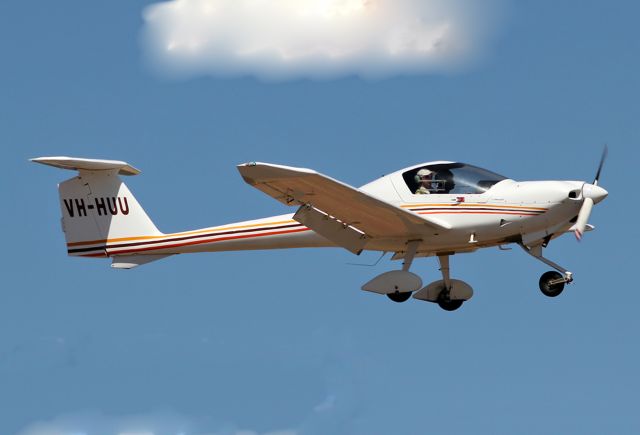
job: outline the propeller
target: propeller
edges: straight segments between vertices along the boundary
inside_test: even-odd
[[[592,184],[596,186],[598,185],[601,172],[603,166],[608,154],[608,145],[605,144],[601,157],[599,165],[597,170],[596,175]]]
[[[594,203],[594,199],[601,200],[607,195],[606,191],[598,186],[599,180],[604,163],[608,154],[608,146],[605,145],[593,183],[589,186],[586,182],[582,189],[583,203],[579,212],[576,223],[574,227],[575,238],[580,241],[585,231]]]
[[[583,235],[591,213],[594,203],[593,199],[589,198],[585,198],[582,206],[579,212],[577,220],[575,226],[575,236],[578,241],[581,241]]]

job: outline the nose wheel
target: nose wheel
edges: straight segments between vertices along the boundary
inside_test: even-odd
[[[558,272],[554,271],[548,271],[541,275],[539,282],[539,287],[541,291],[545,296],[550,297],[556,297],[561,294],[564,288],[566,282],[569,282],[565,276]]]

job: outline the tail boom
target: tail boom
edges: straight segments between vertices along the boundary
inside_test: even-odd
[[[330,242],[296,221],[292,219],[292,214],[284,215],[183,232],[150,236],[143,236],[107,239],[68,244],[68,251],[70,255],[76,255],[88,257],[97,257],[148,254],[166,255],[186,253],[293,248],[333,246]]]

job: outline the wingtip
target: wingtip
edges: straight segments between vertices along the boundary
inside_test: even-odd
[[[37,163],[46,164],[46,162],[52,159],[56,159],[65,158],[67,157],[53,157],[41,156],[43,157],[38,157],[30,158],[29,161],[32,162]]]

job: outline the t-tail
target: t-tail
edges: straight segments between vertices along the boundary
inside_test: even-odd
[[[62,219],[62,228],[65,235],[68,254],[72,256],[93,257],[108,257],[107,242],[126,242],[129,238],[154,237],[162,235],[122,180],[119,175],[130,176],[140,174],[139,170],[122,161],[88,159],[64,157],[39,157],[31,161],[60,168],[78,171],[78,175],[59,184],[58,188]],[[128,268],[167,256],[137,256],[134,260],[125,258],[118,262],[114,262],[113,267]]]

